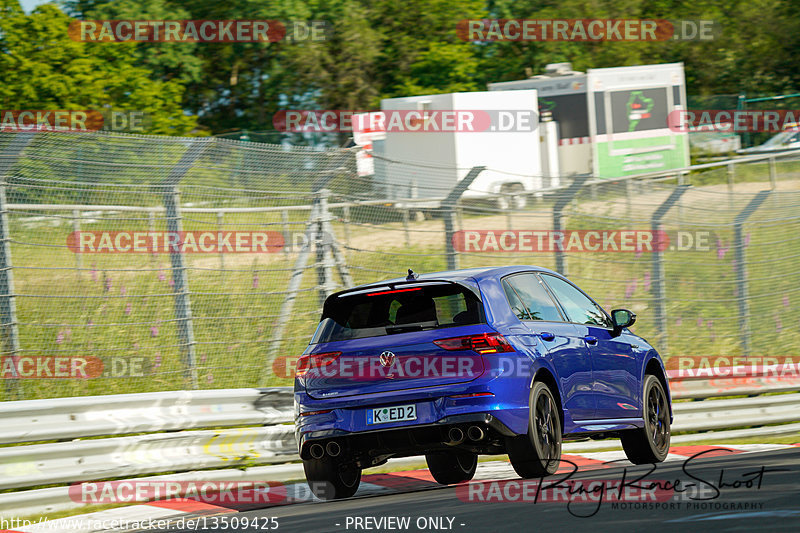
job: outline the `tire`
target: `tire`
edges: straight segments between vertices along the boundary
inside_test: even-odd
[[[664,387],[655,375],[646,374],[643,390],[643,409],[644,427],[639,429],[624,431],[620,436],[624,452],[630,461],[635,464],[650,464],[664,461],[668,454],[670,441],[670,411]]]
[[[311,490],[315,496],[322,500],[331,500],[351,497],[355,494],[360,484],[361,476],[361,469],[354,464],[341,464],[328,458],[316,459],[303,460],[304,471]]]
[[[557,470],[560,463],[562,439],[561,426],[559,411],[552,393],[546,384],[542,382],[535,382],[530,394],[529,405],[529,425],[528,434],[509,438],[506,443],[508,455],[513,468],[520,477],[527,479],[541,477],[554,474]]]
[[[439,483],[443,485],[447,485],[459,483],[471,480],[474,476],[477,465],[477,454],[472,452],[454,450],[452,451],[444,451],[430,452],[425,455],[427,464],[433,478]]]

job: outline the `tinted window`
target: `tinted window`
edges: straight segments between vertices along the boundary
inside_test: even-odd
[[[335,341],[454,326],[475,324],[484,322],[481,302],[475,294],[462,285],[449,284],[428,284],[416,287],[404,287],[393,290],[388,287],[377,288],[373,291],[332,297],[325,302],[322,318],[311,342],[315,343]]]
[[[551,111],[553,120],[559,123],[559,133],[561,138],[568,138],[585,137],[589,135],[588,114],[588,106],[585,92],[577,94],[549,96],[539,96],[538,100],[540,112],[547,111]]]
[[[569,283],[559,278],[548,275],[542,275],[542,277],[553,292],[566,313],[568,318],[571,322],[583,324],[596,325],[609,328],[612,327],[610,321],[601,308],[579,290]]]
[[[503,280],[503,287],[512,312],[521,320],[530,320],[529,316],[518,296],[515,290],[509,285],[508,280]]]
[[[550,296],[534,274],[522,274],[509,277],[504,280],[504,284],[507,284],[514,289],[522,305],[529,316],[528,320],[559,321],[564,321],[555,304]]]

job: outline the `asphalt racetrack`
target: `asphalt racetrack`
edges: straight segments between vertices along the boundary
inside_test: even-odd
[[[483,485],[440,486],[408,492],[369,495],[331,502],[311,502],[241,512],[223,517],[208,516],[191,529],[176,528],[171,531],[264,531],[276,529],[281,532],[320,533],[354,531],[453,531],[460,532],[552,531],[557,532],[589,531],[593,533],[629,531],[743,531],[800,531],[800,447],[732,455],[719,451],[657,465],[634,466],[626,462],[601,471],[578,471],[572,474],[560,473],[545,479],[539,488],[539,480],[529,480],[528,492],[521,490],[522,480],[515,478],[475,482]],[[620,485],[626,487],[626,501],[614,496],[620,493]],[[598,486],[617,486],[617,490],[596,491]],[[590,494],[580,489],[593,486],[596,492]],[[647,497],[636,487],[648,487]],[[590,480],[604,480],[590,486]]]

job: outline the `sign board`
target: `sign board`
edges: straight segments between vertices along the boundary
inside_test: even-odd
[[[687,132],[674,132],[667,126],[670,112],[685,109],[686,103],[683,63],[666,64],[596,69],[564,76],[539,76],[525,80],[489,84],[490,91],[512,91],[524,89],[536,89],[539,94],[539,111],[550,115],[558,124],[560,135],[558,148],[561,173],[565,175],[589,173],[596,177],[611,179],[641,173],[664,171],[689,166],[689,145]]]

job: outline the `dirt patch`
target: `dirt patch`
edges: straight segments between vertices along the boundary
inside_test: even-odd
[[[333,223],[337,239],[349,251],[381,252],[386,251],[401,252],[407,248],[432,247],[444,248],[444,222],[440,219],[428,219],[423,221],[409,221],[407,230],[402,222],[392,222],[381,224],[351,222],[349,226],[349,239],[345,239],[345,233],[341,221]],[[716,223],[730,223],[738,212],[759,192],[770,188],[770,182],[743,182],[734,184],[733,193],[729,193],[727,184],[720,184],[692,187],[686,192],[664,220],[699,225],[712,221]],[[564,211],[567,216],[585,216],[607,226],[611,223],[625,228],[634,229],[649,225],[653,212],[672,194],[672,186],[653,190],[635,192],[630,201],[624,195],[596,201],[581,198],[580,203],[568,206]],[[553,226],[553,213],[549,204],[519,212],[488,214],[484,206],[465,204],[456,222],[457,229],[481,230],[551,230]],[[287,255],[280,253],[256,255],[250,254],[228,254],[224,256],[225,268],[256,269],[282,262],[288,267],[296,261],[298,253],[294,252]],[[188,261],[195,268],[220,268],[219,255],[191,257]],[[777,191],[800,191],[800,180],[777,180]],[[316,260],[313,254],[309,259],[309,266]]]

